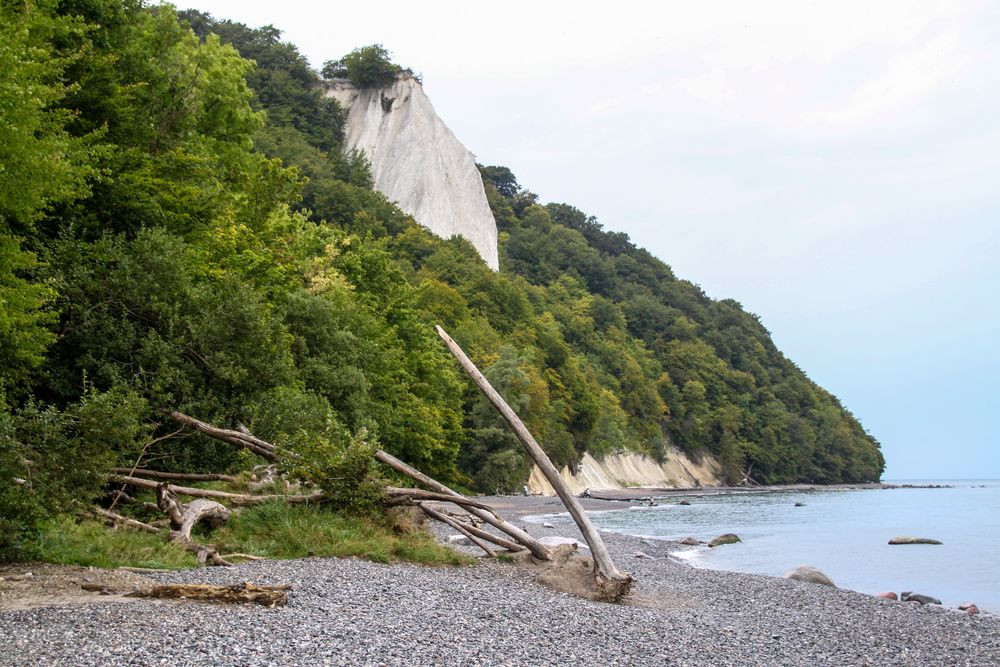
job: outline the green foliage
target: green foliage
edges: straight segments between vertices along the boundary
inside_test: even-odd
[[[583,455],[629,450],[663,459],[670,446],[718,456],[731,480],[749,471],[758,482],[861,481],[878,478],[884,463],[877,443],[835,398],[818,387],[778,351],[761,323],[734,301],[713,301],[658,260],[571,205],[540,203],[504,166],[481,167],[486,194],[500,228],[501,273],[489,270],[467,240],[435,238],[372,188],[371,169],[363,155],[342,153],[343,111],[322,92],[320,78],[272,26],[256,29],[196,13],[122,0],[37,1],[0,6],[0,478],[0,552],[27,554],[41,519],[101,499],[104,471],[116,463],[151,464],[183,471],[239,469],[249,456],[205,437],[182,437],[162,418],[162,409],[178,409],[225,427],[245,423],[257,434],[303,454],[299,471],[352,513],[374,515],[379,481],[370,453],[378,445],[442,481],[491,491],[518,490],[531,469],[511,433],[460,374],[431,328],[442,322],[513,405],[557,465],[575,466]],[[347,75],[359,85],[385,85],[401,71],[376,44],[355,51],[325,68],[324,76]]]
[[[328,79],[339,78],[346,78],[359,88],[366,88],[370,87],[379,88],[392,84],[395,80],[397,74],[404,70],[391,61],[391,53],[380,44],[374,44],[356,49],[338,60],[326,61],[321,71],[323,76]]]

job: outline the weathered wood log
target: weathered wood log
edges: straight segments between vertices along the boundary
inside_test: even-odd
[[[277,462],[284,456],[290,458],[299,458],[296,454],[282,450],[274,445],[247,433],[235,430],[219,428],[178,411],[167,411],[167,416],[176,422],[209,436],[247,449],[272,462]]]
[[[489,532],[480,528],[472,523],[468,523],[459,520],[452,516],[448,517],[462,524],[466,529],[482,539],[489,541],[512,552],[518,552],[526,550],[525,546]]]
[[[292,586],[258,586],[245,581],[244,583],[230,586],[223,586],[203,584],[174,584],[155,586],[150,589],[138,590],[127,595],[127,597],[134,597],[164,599],[184,599],[205,602],[240,603],[252,603],[271,608],[287,605],[287,592]]]
[[[230,518],[230,510],[218,502],[199,498],[185,505],[170,490],[170,485],[162,481],[156,488],[157,505],[169,518],[171,526],[170,539],[180,544],[196,555],[199,564],[204,565],[209,561],[216,565],[232,565],[213,548],[200,544],[191,538],[191,531],[194,525],[203,520],[213,527],[218,527]]]
[[[475,507],[466,507],[468,512],[505,533],[530,550],[535,557],[547,561],[552,560],[552,555],[549,549],[525,531],[506,521],[498,515]],[[464,497],[453,490],[396,458],[383,450],[377,450],[374,456],[377,460],[400,473],[435,491],[455,497]]]
[[[416,503],[421,510],[430,517],[442,522],[457,530],[486,553],[491,558],[495,558],[497,554],[482,540],[457,521],[439,512],[420,503]]]
[[[424,500],[447,502],[464,507],[472,507],[484,510],[496,514],[495,510],[489,505],[471,499],[464,496],[459,496],[413,488],[389,487],[384,487],[385,494],[391,498],[404,497],[408,497],[415,501]]]
[[[138,468],[116,467],[111,469],[111,473],[121,474],[131,476],[137,475],[148,478],[169,480],[186,481],[221,481],[234,482],[238,480],[237,476],[222,474],[182,473],[177,473]]]
[[[92,509],[96,515],[113,525],[121,525],[145,532],[156,534],[161,531],[154,526],[122,515],[103,508],[97,507]]]
[[[315,502],[324,499],[321,491],[303,495],[256,495],[242,494],[174,485],[170,484],[168,489],[173,493],[180,495],[199,498],[208,498],[230,502],[233,506],[246,506],[276,500],[281,500],[293,504]],[[159,483],[155,481],[131,476],[112,474],[109,480],[143,488],[155,489]]]
[[[620,600],[631,588],[632,578],[629,574],[620,572],[614,564],[601,537],[577,499],[571,492],[556,468],[517,415],[466,355],[462,348],[438,325],[436,331],[458,362],[490,402],[502,415],[558,495],[578,526],[591,550],[597,570],[597,582],[600,588],[605,591],[609,600]]]

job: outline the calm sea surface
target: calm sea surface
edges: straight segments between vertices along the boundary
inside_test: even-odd
[[[1000,480],[937,480],[906,482],[916,484],[945,484],[952,488],[802,491],[690,496],[691,506],[678,505],[679,498],[660,499],[661,505],[591,513],[594,523],[602,529],[642,536],[676,539],[692,536],[705,541],[726,532],[737,533],[744,542],[712,549],[704,548],[679,554],[695,567],[778,575],[800,565],[813,565],[828,575],[838,586],[867,593],[911,590],[938,598],[948,607],[972,600],[984,611],[1000,612]],[[888,546],[888,540],[896,536],[929,537],[945,544]],[[570,522],[568,515],[546,517],[555,523]]]

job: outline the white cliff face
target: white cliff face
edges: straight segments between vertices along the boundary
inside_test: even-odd
[[[459,235],[469,240],[492,270],[498,270],[497,230],[473,156],[439,118],[420,84],[413,77],[399,77],[391,87],[359,90],[348,82],[336,81],[329,85],[328,91],[347,111],[344,151],[360,150],[369,158],[376,188],[424,227],[444,238]]]

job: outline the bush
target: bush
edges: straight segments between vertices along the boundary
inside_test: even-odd
[[[397,74],[404,70],[392,62],[390,52],[378,43],[356,49],[339,60],[326,62],[321,71],[324,78],[346,78],[359,88],[388,86],[394,82]]]

